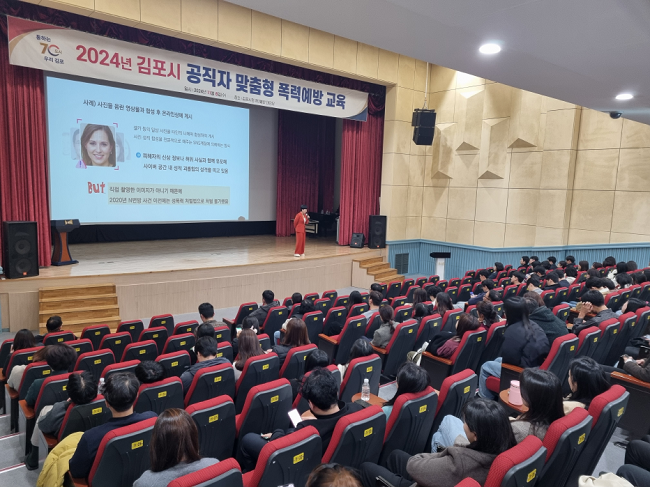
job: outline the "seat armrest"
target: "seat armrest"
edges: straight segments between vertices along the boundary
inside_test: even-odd
[[[503,363],[502,362],[501,367],[509,370],[514,372],[518,374],[522,372],[524,368],[505,363]]]
[[[54,435],[46,434],[41,432],[48,446],[48,449],[52,449],[58,444],[58,440],[57,437],[53,436]]]
[[[11,399],[17,399],[19,396],[19,392],[12,388],[7,384],[5,384],[5,387],[8,394]]]
[[[650,389],[650,383],[643,381],[628,374],[623,373],[619,372],[612,372],[611,375],[612,379],[620,380],[620,381],[636,385],[643,388]]]
[[[20,400],[19,403],[21,409],[22,409],[24,417],[28,420],[31,420],[35,418],[35,414],[34,409],[28,406],[25,400]]]
[[[5,383],[7,381],[7,377],[5,377],[3,369],[0,369],[0,383]]]
[[[373,350],[378,353],[382,355],[387,355],[387,353],[386,349],[374,346],[372,346]]]
[[[234,326],[235,318],[232,319],[222,318],[222,321],[231,327]]]
[[[332,344],[337,345],[338,345],[338,341],[335,339],[324,334],[319,334],[319,339],[324,340]]]
[[[425,356],[430,359],[447,365],[452,365],[452,361],[451,360],[436,356],[428,352],[425,352],[421,355]]]
[[[86,479],[73,478],[70,473],[69,470],[66,475],[70,480],[74,486],[75,487],[88,487],[88,483]]]

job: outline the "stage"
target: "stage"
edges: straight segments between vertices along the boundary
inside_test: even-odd
[[[210,302],[217,308],[236,306],[247,301],[260,302],[262,290],[271,289],[280,300],[296,292],[320,292],[352,285],[353,260],[382,255],[382,250],[358,249],[337,245],[333,239],[307,238],[305,258],[293,258],[295,242],[293,237],[262,236],[252,236],[87,244],[70,245],[71,255],[80,263],[69,266],[42,268],[38,277],[0,281],[0,308],[2,328],[16,331],[22,328],[38,329],[39,289],[50,287],[79,286],[110,283],[116,286],[121,321],[139,319],[165,313],[177,314],[195,311],[199,303]]]

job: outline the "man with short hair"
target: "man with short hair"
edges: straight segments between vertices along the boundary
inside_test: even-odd
[[[511,274],[510,279],[511,277],[511,285],[518,285],[523,284],[526,278],[525,276],[522,272],[516,271]]]
[[[157,416],[154,412],[134,413],[133,405],[137,397],[140,384],[135,375],[129,372],[116,372],[107,377],[101,392],[104,396],[106,404],[112,414],[112,418],[108,422],[85,431],[78,444],[76,450],[69,463],[69,470],[72,477],[79,479],[86,479],[91,470],[100,445],[105,435],[111,431],[126,426]]]
[[[591,289],[582,295],[578,317],[574,319],[572,331],[577,335],[584,329],[593,326],[597,327],[603,322],[612,318],[617,318],[617,314],[607,307],[604,302],[604,297],[600,291]],[[595,313],[596,315],[586,321],[584,319],[588,313]]]
[[[183,384],[184,394],[187,394],[193,381],[195,375],[200,369],[226,363],[230,363],[227,358],[223,357],[217,358],[218,343],[216,339],[212,337],[202,337],[196,341],[195,350],[197,357],[197,362],[182,374],[180,378]]]
[[[556,290],[561,287],[559,283],[559,279],[560,281],[558,274],[554,271],[550,271],[546,276],[546,284],[544,290]]]
[[[549,256],[547,259],[548,263],[549,262],[551,271],[552,270],[555,270],[557,267],[556,262],[557,264],[557,260],[556,257],[552,256]]]
[[[77,358],[77,353],[72,347],[64,343],[59,343],[51,345],[47,348],[45,360],[52,370],[51,374],[48,377],[65,374],[75,365]],[[34,407],[45,378],[39,378],[34,381],[29,388],[26,395],[25,400],[29,407]]]
[[[568,289],[570,285],[570,283],[566,280],[565,276],[565,272],[562,268],[558,266],[558,268],[553,272],[556,272],[558,276],[559,280],[558,283],[560,287],[566,288]]]
[[[202,323],[206,323],[213,326],[213,328],[217,326],[217,322],[214,318],[214,308],[211,304],[206,302],[199,305],[198,309]]]
[[[567,265],[565,272],[566,276],[565,279],[569,285],[573,284],[576,279],[578,274],[577,272],[578,272],[575,266],[569,266]]]
[[[567,255],[565,258],[566,263],[567,267],[572,266],[572,267],[575,266],[575,257],[571,255]]]
[[[541,264],[538,256],[531,256],[529,262],[529,266],[535,268],[535,266],[537,266]]]
[[[494,271],[490,274],[488,278],[492,280],[496,280],[499,272],[503,271],[504,267],[503,263],[499,262],[495,262],[494,267]]]
[[[381,293],[372,290],[369,294],[369,310],[362,314],[367,320],[371,320],[370,319],[375,312],[378,312],[380,306],[383,299],[383,297]]]
[[[483,300],[486,294],[495,287],[494,283],[491,279],[487,279],[482,282],[482,293],[476,295],[472,294],[467,304],[470,306],[474,305]]]
[[[278,306],[280,306],[280,302],[276,300],[273,291],[269,290],[265,290],[262,294],[262,305],[256,310],[252,312],[249,316],[256,318],[261,325],[265,322],[268,313],[271,308]]]
[[[474,284],[477,282],[482,282],[489,278],[490,274],[489,270],[484,269],[479,271],[478,271],[474,278],[472,280],[472,284]]]
[[[541,279],[545,277],[546,275],[546,271],[547,271],[545,267],[541,265],[536,265],[533,270],[533,274],[535,274]]]
[[[134,370],[134,374],[141,384],[150,384],[161,381],[165,378],[165,372],[163,367],[160,363],[150,360],[146,360],[137,365]]]
[[[378,283],[372,283],[370,287],[370,291],[375,291],[383,294],[382,287],[382,285]]]
[[[517,270],[520,270],[524,272],[525,273],[528,267],[530,259],[528,256],[522,256],[520,260],[520,264]]]
[[[47,334],[57,332],[62,332],[62,321],[61,317],[57,315],[52,315],[54,316],[49,317],[46,323],[46,327],[47,331],[46,335],[37,335],[34,338],[36,344],[42,344],[44,339]]]
[[[533,274],[528,280],[527,283],[527,291],[532,292],[534,292],[541,295],[543,291],[540,287],[541,283],[539,279],[536,275]]]

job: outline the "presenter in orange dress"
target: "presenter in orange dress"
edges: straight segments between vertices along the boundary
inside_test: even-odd
[[[305,226],[309,221],[309,216],[307,213],[307,206],[302,204],[301,211],[294,217],[294,225],[296,237],[296,245],[295,250],[294,257],[304,257],[305,247],[305,239],[306,235],[305,230]]]

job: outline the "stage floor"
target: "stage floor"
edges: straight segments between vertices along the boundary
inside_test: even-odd
[[[133,274],[242,266],[288,262],[303,260],[293,257],[295,246],[295,237],[277,237],[269,235],[230,237],[148,241],[81,244],[70,245],[71,256],[80,263],[67,266],[40,268],[40,276],[28,279],[34,280],[55,278]],[[366,248],[358,249],[337,245],[334,238],[321,238],[307,238],[305,260],[352,255],[360,257],[368,253],[373,254],[377,251]]]

